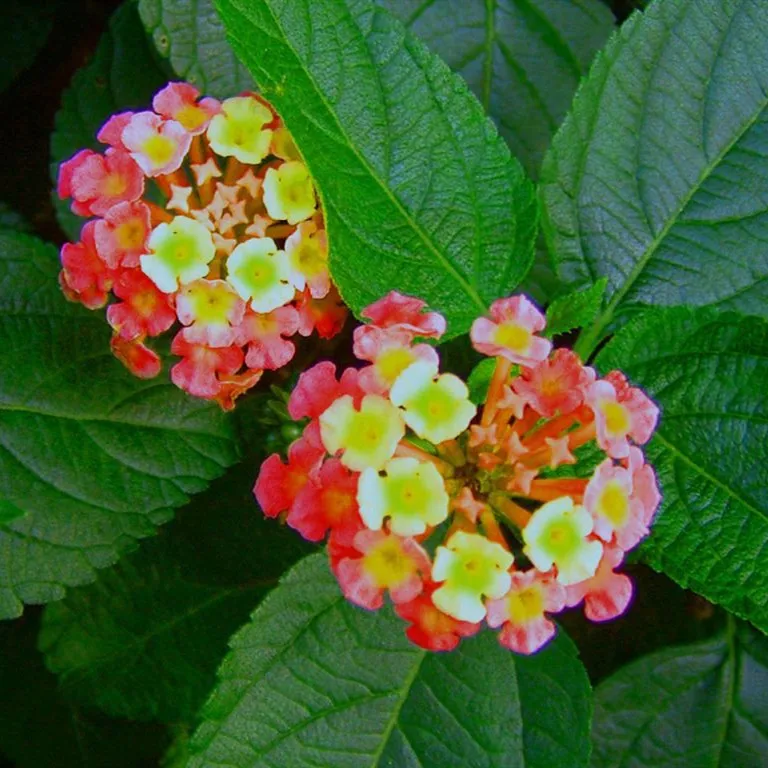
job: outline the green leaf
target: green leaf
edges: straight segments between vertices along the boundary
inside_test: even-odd
[[[542,159],[552,137],[564,118],[580,80],[587,72],[593,57],[604,44],[615,26],[611,10],[597,0],[576,0],[565,4],[548,0],[375,0],[382,6],[398,17],[455,71],[462,75],[498,128],[500,133],[530,175],[536,179]]]
[[[64,600],[46,607],[39,645],[49,668],[59,676],[60,690],[79,702],[98,707],[111,715],[140,720],[156,719],[165,722],[191,721],[214,685],[216,669],[224,655],[230,635],[245,622],[258,601],[275,584],[285,568],[309,550],[295,532],[263,517],[254,502],[252,490],[256,464],[249,461],[233,468],[177,514],[177,520],[113,568],[101,573],[95,584],[69,591]]]
[[[575,291],[555,299],[548,308],[546,313],[547,323],[545,335],[551,337],[587,326],[595,320],[600,310],[607,282],[607,278],[602,278],[583,291]]]
[[[264,94],[276,107],[293,135],[322,194],[329,236],[331,272],[347,304],[356,312],[393,289],[420,297],[448,318],[450,336],[464,333],[493,299],[510,293],[530,268],[537,216],[532,186],[462,81],[386,12],[366,0],[299,0],[289,3],[278,0],[221,0],[218,6],[236,52],[251,71]]]
[[[35,3],[28,0],[5,0],[0,6],[0,45],[3,53],[0,59],[0,91],[4,91],[15,80],[17,76],[31,65],[46,42],[52,29],[58,0],[39,0]]]
[[[26,616],[19,621],[0,623],[0,749],[12,762],[14,768],[129,768],[157,765],[168,740],[165,729],[158,726],[110,720],[100,714],[75,705],[59,693],[55,676],[46,670],[41,656],[34,647],[39,623],[34,616]]]
[[[709,641],[663,650],[626,667],[597,687],[595,694],[594,749],[591,768],[606,768],[658,766],[688,768],[763,768],[768,750],[768,639],[745,626],[731,627],[729,633]]]
[[[764,203],[768,190],[768,20],[762,0],[663,0],[632,16],[598,57],[543,165],[542,182],[545,233],[561,277],[573,286],[584,286],[606,276],[608,303],[579,346],[586,358],[612,323],[643,305],[710,305],[765,316],[768,303],[768,210]]]
[[[4,525],[24,515],[24,511],[13,504],[2,499],[0,499],[0,525]]]
[[[459,650],[448,654],[428,653],[410,644],[403,635],[403,624],[388,608],[373,614],[356,608],[342,599],[323,552],[303,560],[263,602],[250,621],[232,640],[232,650],[219,671],[220,681],[203,713],[204,721],[192,739],[190,768],[321,765],[345,768],[380,766],[474,766],[573,768],[587,764],[589,747],[590,688],[573,645],[564,635],[533,657],[519,657],[501,648],[490,632],[465,641]]]
[[[85,219],[71,214],[68,201],[59,200],[55,190],[59,164],[84,148],[103,150],[104,146],[98,143],[95,136],[102,124],[114,113],[134,109],[145,109],[149,107],[153,94],[169,79],[154,62],[154,54],[138,16],[135,3],[126,1],[113,15],[91,62],[76,72],[69,87],[62,96],[62,104],[56,115],[54,131],[51,137],[51,176],[54,186],[53,199],[59,224],[70,239],[76,240]]]
[[[596,363],[603,372],[618,367],[657,401],[662,411],[659,427],[646,452],[658,472],[663,498],[662,506],[641,552],[647,562],[682,584],[768,631],[768,451],[768,323],[759,318],[745,318],[731,313],[719,315],[713,310],[676,308],[646,312],[618,334],[600,354]]]
[[[102,315],[65,302],[57,283],[58,261],[55,249],[25,235],[0,230],[0,436],[0,498],[24,511],[27,515],[0,528],[0,619],[21,614],[23,602],[42,603],[63,598],[65,587],[94,581],[96,569],[113,564],[120,555],[171,517],[173,508],[183,504],[236,459],[237,449],[231,421],[214,406],[188,397],[171,384],[166,371],[157,380],[143,381],[132,376],[110,355],[110,330]]]
[[[571,104],[575,90],[595,54],[604,44],[614,27],[613,15],[605,5],[595,0],[560,3],[549,0],[392,0],[375,0],[379,4],[397,16],[455,71],[462,75],[517,158],[532,178],[537,178],[544,153]],[[534,264],[519,289],[543,303],[562,291],[543,243],[538,243]]]
[[[223,25],[216,12],[212,0],[138,0],[139,13],[160,54],[169,59],[171,66],[179,77],[199,88],[204,94],[222,98],[234,97],[243,91],[254,89],[253,80],[237,59],[227,41]]]
[[[472,370],[467,380],[467,384],[469,391],[469,398],[474,404],[479,405],[485,402],[489,388],[496,366],[496,358],[485,358],[478,363]]]

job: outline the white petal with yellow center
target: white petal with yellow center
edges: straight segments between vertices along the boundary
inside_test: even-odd
[[[476,406],[470,401],[468,388],[462,380],[452,374],[443,374],[439,376],[437,367],[433,362],[417,361],[405,369],[397,378],[392,386],[390,398],[395,405],[401,406],[404,410],[404,419],[419,437],[437,444],[456,437],[465,430],[476,413]]]
[[[140,260],[141,269],[164,293],[174,293],[180,284],[185,284],[206,276],[209,270],[208,265],[215,255],[215,249],[210,232],[196,220],[183,216],[177,216],[169,222],[159,224],[150,235],[148,246],[151,253],[141,255]]]
[[[362,400],[359,410],[355,409],[352,397],[346,394],[334,402],[320,417],[321,439],[327,451],[332,454],[342,451],[340,459],[342,464],[355,471],[361,472],[369,467],[379,471],[393,455],[399,442],[405,434],[405,427],[400,412],[386,399],[377,395],[366,395]]]
[[[593,520],[585,508],[575,504],[571,498],[565,496],[545,504],[534,513],[522,533],[525,544],[524,553],[538,569],[545,572],[556,566],[558,571],[557,580],[564,585],[570,585],[591,577],[595,573],[602,554],[602,544],[598,541],[588,541],[587,537],[593,529]]]
[[[478,534],[456,531],[444,545],[437,548],[432,571],[433,581],[444,582],[433,594],[432,601],[439,609],[459,620],[477,622],[483,619],[486,611],[482,597],[497,599],[506,594],[511,586],[511,578],[508,572],[513,563],[513,556],[500,545]]]
[[[448,517],[449,499],[442,477],[433,464],[419,461],[413,458],[394,458],[383,467],[387,475],[383,477],[371,468],[365,469],[360,478],[357,496],[362,519],[369,528],[376,530],[381,528],[385,518],[389,518],[389,529],[399,536],[411,536],[423,534],[428,528],[444,521]]]
[[[311,217],[316,211],[316,200],[314,188],[309,172],[302,162],[295,161],[284,162],[278,169],[271,168],[266,172],[263,185],[263,201],[269,216],[276,220],[284,220],[293,225]]]
[[[244,300],[251,300],[251,307],[258,312],[266,313],[284,305],[293,299],[295,292],[289,281],[289,269],[285,252],[278,249],[272,238],[253,238],[240,244],[234,249],[227,262],[227,280]]]
[[[260,163],[268,153],[272,138],[272,131],[263,128],[273,120],[273,114],[266,106],[253,97],[244,96],[231,98],[222,102],[222,111],[213,117],[207,131],[207,137],[212,149],[221,156],[232,156],[243,163],[252,165]]]

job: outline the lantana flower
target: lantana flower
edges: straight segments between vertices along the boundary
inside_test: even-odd
[[[59,166],[58,192],[86,222],[79,241],[62,247],[60,282],[66,297],[93,309],[107,306],[107,319],[114,331],[112,351],[135,375],[147,378],[159,374],[163,364],[147,340],[169,333],[171,352],[182,359],[173,366],[171,380],[194,396],[216,400],[225,408],[258,382],[264,370],[274,370],[290,363],[297,348],[291,337],[316,335],[328,339],[340,331],[348,315],[328,272],[328,246],[323,216],[311,178],[276,111],[260,96],[247,92],[222,101],[202,96],[188,83],[170,83],[154,95],[151,110],[114,114],[97,133],[106,151],[83,150]]]
[[[568,607],[582,605],[587,619],[604,622],[625,612],[632,598],[632,582],[619,571],[625,556],[648,532],[660,498],[653,469],[646,463],[641,446],[649,439],[658,418],[658,408],[617,370],[601,377],[568,349],[556,349],[539,334],[545,329],[545,316],[524,295],[502,299],[492,305],[489,318],[478,318],[471,334],[476,350],[495,356],[495,369],[481,407],[470,401],[466,383],[451,373],[441,372],[438,350],[429,342],[439,339],[447,327],[443,318],[417,299],[393,292],[361,311],[371,322],[355,329],[353,350],[361,365],[338,371],[333,363],[323,360],[302,374],[286,405],[291,418],[305,421],[303,435],[289,448],[287,465],[276,453],[264,461],[254,491],[266,515],[281,518],[312,542],[328,537],[329,562],[346,598],[367,610],[378,610],[388,597],[407,625],[406,633],[415,644],[433,651],[451,650],[484,625],[497,630],[500,644],[519,654],[534,654],[557,634],[553,617]]]

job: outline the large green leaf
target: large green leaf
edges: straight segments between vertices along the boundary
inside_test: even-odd
[[[59,164],[83,148],[104,149],[96,140],[96,134],[103,123],[114,113],[132,109],[145,109],[149,107],[152,95],[169,79],[154,62],[152,49],[138,16],[135,3],[126,1],[113,15],[91,62],[76,72],[69,87],[63,94],[61,107],[56,114],[54,131],[51,137],[51,175],[55,186]],[[54,201],[58,222],[69,238],[76,240],[85,219],[71,214],[68,202],[60,201],[54,191]]]
[[[160,54],[168,59],[175,72],[186,81],[195,85],[207,95],[226,98],[253,88],[253,81],[227,44],[223,25],[216,12],[212,0],[138,0],[139,13],[147,30],[151,35]]]
[[[595,0],[438,0],[375,0],[397,16],[455,71],[461,74],[494,122],[513,153],[532,177],[537,178],[544,153],[569,108],[579,80],[587,71],[592,58],[605,42],[614,27],[614,19],[607,6]],[[531,271],[519,289],[546,303],[561,290],[545,248],[539,243]]]
[[[57,283],[58,260],[55,249],[29,236],[3,231],[0,235],[0,430],[0,498],[24,511],[25,516],[0,527],[0,619],[20,614],[23,602],[42,603],[62,598],[66,587],[93,581],[96,569],[113,564],[137,539],[154,533],[157,525],[170,519],[173,508],[181,505],[236,459],[237,449],[231,422],[213,405],[189,398],[170,384],[166,371],[159,379],[144,382],[132,376],[110,355],[109,328],[102,315],[65,302]]]
[[[530,268],[537,213],[531,185],[463,81],[389,14],[366,0],[220,0],[219,8],[236,52],[249,68],[266,97],[272,101],[289,127],[321,191],[329,234],[331,270],[345,300],[356,311],[393,289],[419,296],[449,318],[449,335],[463,334],[491,300],[511,292]]]
[[[591,768],[763,768],[768,754],[768,639],[741,625],[737,630],[732,624],[728,633],[710,641],[663,650],[626,667],[600,685],[595,692],[594,750]]]
[[[326,554],[314,555],[297,565],[254,613],[251,622],[232,639],[232,651],[221,666],[219,683],[203,713],[204,721],[192,741],[191,768],[323,765],[345,768],[380,766],[439,766],[576,768],[587,764],[589,747],[590,690],[586,675],[568,638],[562,635],[543,652],[531,657],[519,657],[501,648],[490,632],[464,642],[460,649],[449,654],[427,653],[410,644],[403,635],[403,624],[388,608],[374,614],[353,607],[343,599],[328,567]]]
[[[29,615],[17,621],[0,623],[0,752],[11,760],[13,768],[131,768],[156,765],[168,741],[165,729],[159,726],[111,720],[97,712],[83,708],[71,702],[59,692],[56,677],[45,669],[42,656],[36,651],[35,643],[39,623],[35,617]],[[6,765],[0,754],[0,764]]]
[[[608,277],[607,301],[598,320],[579,345],[582,352],[589,353],[614,319],[643,305],[708,305],[766,316],[768,304],[768,101],[768,21],[763,0],[664,0],[631,17],[597,58],[588,78],[579,90],[572,111],[554,141],[541,173],[546,235],[562,279],[581,286]]]
[[[403,0],[375,0],[379,4],[397,16],[455,71],[462,75],[528,173],[535,178],[551,138],[563,120],[582,76],[586,74],[593,57],[604,44],[614,27],[614,18],[607,6],[597,0],[575,0],[565,3],[558,0]]]
[[[661,422],[648,448],[649,460],[656,466],[664,501],[641,552],[646,562],[768,632],[768,460],[768,323],[758,318],[746,318],[730,313],[719,315],[713,310],[673,308],[646,312],[616,336],[596,359],[601,371],[619,367],[661,405]]]
[[[102,572],[94,584],[70,591],[64,600],[46,607],[40,641],[49,668],[58,674],[61,690],[82,703],[98,706],[109,714],[142,720],[155,718],[165,722],[191,721],[215,683],[215,671],[224,655],[230,635],[245,622],[260,598],[275,584],[285,568],[308,550],[296,533],[264,518],[255,505],[252,490],[255,464],[249,461],[235,466],[177,514],[177,520],[112,569]]]

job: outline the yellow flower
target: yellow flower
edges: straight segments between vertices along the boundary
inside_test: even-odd
[[[252,238],[235,247],[227,262],[228,280],[244,300],[251,300],[251,306],[254,311],[266,313],[284,305],[294,298],[295,291],[289,280],[289,268],[285,252],[279,250],[272,238]]]
[[[207,131],[207,137],[211,147],[218,154],[224,156],[232,156],[241,162],[247,164],[259,164],[268,153],[272,138],[272,131],[263,127],[274,120],[272,112],[258,100],[249,96],[242,96],[228,99],[221,103],[222,111],[213,117]]]
[[[485,617],[486,609],[482,597],[497,599],[505,595],[510,588],[511,578],[508,572],[513,563],[513,556],[498,543],[490,541],[480,534],[456,531],[444,545],[437,548],[432,573],[433,581],[444,582],[432,595],[433,603],[443,612],[459,620],[477,623]]]
[[[539,570],[545,572],[557,566],[557,581],[566,586],[586,580],[594,575],[602,555],[603,547],[599,541],[586,539],[593,529],[593,519],[584,507],[575,504],[570,497],[565,496],[544,504],[534,513],[522,532],[525,544],[524,553]]]
[[[439,376],[437,366],[433,363],[418,361],[407,368],[399,375],[392,387],[390,394],[391,401],[404,409],[404,419],[417,435],[436,444],[454,438],[466,429],[476,412],[476,406],[470,402],[467,385],[454,374],[443,374]]]
[[[316,201],[314,188],[307,169],[302,162],[295,161],[284,162],[278,169],[270,168],[265,175],[263,186],[263,199],[268,215],[275,220],[284,220],[293,226],[310,217],[316,212]]]
[[[208,264],[214,259],[215,249],[210,232],[203,226],[191,218],[178,216],[168,222],[159,224],[153,231],[149,239],[148,246],[151,253],[142,255],[140,261],[142,271],[165,293],[174,293],[180,284],[185,284],[206,276],[209,270]]]
[[[386,399],[377,395],[366,395],[362,400],[359,410],[355,408],[352,396],[346,395],[338,399],[322,413],[319,419],[322,442],[329,453],[334,454],[342,450],[341,462],[350,469],[361,472],[368,467],[379,471],[393,455],[398,444],[405,434],[405,426],[400,412]]]
[[[419,461],[413,458],[394,458],[383,467],[386,474],[383,478],[377,471],[369,467],[364,470],[359,480],[357,497],[361,516],[368,528],[375,530],[381,529],[384,519],[388,517],[390,530],[400,536],[412,536],[424,533],[428,526],[436,526],[448,517],[449,500],[443,478],[433,464]]]

